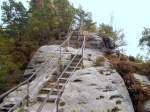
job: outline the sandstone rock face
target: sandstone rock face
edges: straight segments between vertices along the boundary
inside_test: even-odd
[[[62,95],[59,108],[60,112],[134,112],[133,106],[123,80],[122,79],[116,71],[111,69],[108,67],[91,67],[82,70],[76,71],[72,77],[71,78],[69,83],[68,83],[64,92]]]
[[[137,74],[134,74],[134,77],[139,81],[142,86],[150,86],[150,82],[148,78],[146,76]]]
[[[144,90],[145,87],[145,89],[148,88],[149,88],[150,91],[150,82],[148,78],[148,77],[142,75],[136,74],[134,74],[134,77],[137,79],[138,83],[139,81]],[[145,102],[144,105],[144,112],[150,112],[150,100],[149,100]]]
[[[148,100],[148,101],[144,103],[144,112],[150,112],[150,100]]]
[[[54,74],[57,70],[59,54],[58,56],[59,51],[58,53],[57,49],[58,51],[58,46],[52,45],[54,46],[44,46],[42,47],[36,52],[28,66],[28,67],[23,75],[27,78],[34,74],[36,75],[30,83],[29,92],[30,96],[30,100],[34,100],[39,91],[42,87],[44,83],[53,77],[53,72]],[[7,104],[15,104],[19,102],[24,98],[26,97],[27,93],[27,85],[25,84],[14,91],[7,96],[4,100],[2,104],[0,104],[0,106]],[[54,61],[51,61],[52,60]]]
[[[99,37],[99,35],[98,37],[96,33],[90,33],[86,43],[87,46],[87,47],[91,48],[100,49],[104,48],[104,44],[102,38]]]
[[[115,48],[115,44],[111,37],[107,38],[103,38],[97,35],[97,33],[89,33],[89,36],[85,36],[88,38],[86,38],[87,42],[86,40],[87,44],[87,47],[92,48],[104,50],[102,49],[106,48],[112,50],[116,49]]]
[[[99,51],[101,50],[91,48],[89,49],[86,48],[84,51],[83,60],[85,69],[76,71],[71,78],[65,89],[60,101],[59,108],[60,112],[134,112],[132,104],[124,82],[120,76],[115,70],[111,69],[111,68],[109,63],[107,59],[102,66],[95,66],[95,62],[97,57],[99,56],[103,56],[103,53]],[[59,46],[57,45],[52,45],[50,46],[44,46],[39,49],[35,54],[30,62],[27,70],[25,71],[24,76],[28,78],[30,76],[34,73],[36,72],[36,75],[30,84],[30,100],[32,101],[36,101],[36,98],[38,93],[45,83],[49,80],[53,79],[54,74],[57,70],[58,72]],[[27,94],[27,85],[23,85],[15,91],[8,95],[4,100],[3,104],[17,103],[17,102],[22,100]],[[62,53],[61,57],[63,61],[61,63],[66,66],[72,54],[76,54],[77,53],[79,49],[75,49],[70,47],[68,48],[62,48]],[[50,108],[49,105],[48,108]]]

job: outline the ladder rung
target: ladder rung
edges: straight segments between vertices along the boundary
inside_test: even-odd
[[[68,80],[68,78],[61,78],[58,80]]]
[[[69,68],[75,68],[80,69],[81,67],[70,66]]]
[[[72,74],[72,72],[67,71],[64,73],[68,74]]]
[[[58,91],[58,89],[54,88],[55,89],[49,88],[42,88],[42,90],[47,91],[52,91],[50,90],[54,91]]]

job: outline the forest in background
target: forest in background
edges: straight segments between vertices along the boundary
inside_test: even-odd
[[[70,24],[75,14],[79,16],[84,15],[85,26],[87,27],[84,27],[90,31],[95,30],[96,30],[96,26],[92,19],[92,16],[90,12],[85,12],[81,7],[77,8],[76,8],[67,0],[30,0],[28,9],[25,8],[23,3],[21,2],[17,2],[14,0],[3,1],[1,8],[2,12],[2,23],[0,26],[0,94],[6,91],[22,81],[23,79],[22,75],[30,60],[34,53],[40,46],[48,44],[48,43],[54,39],[58,39],[60,33],[62,32],[67,33]]]

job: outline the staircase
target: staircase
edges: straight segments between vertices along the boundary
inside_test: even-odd
[[[31,112],[51,112],[56,108],[53,108],[57,106],[56,102],[59,102],[59,100],[65,88],[65,87],[69,80],[72,75],[73,75],[74,71],[81,69],[82,55],[71,55],[71,59],[70,60],[71,62],[69,66],[64,69],[64,70],[61,75],[62,76],[58,76],[56,80],[52,81],[48,81],[45,85],[40,91],[37,97],[37,102],[39,102],[35,104],[28,110]],[[46,102],[42,108],[42,109],[43,110],[39,111],[39,107],[38,110],[36,105],[40,105],[41,104],[45,101],[46,97],[47,99]],[[48,98],[47,98],[47,96],[50,92],[51,93]]]

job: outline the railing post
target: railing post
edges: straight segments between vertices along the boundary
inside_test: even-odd
[[[84,55],[85,43],[85,36],[83,34],[83,40],[82,53],[82,70],[84,67],[83,59]]]
[[[60,74],[62,71],[62,56],[61,58],[62,54],[61,47],[60,46],[60,51],[59,64],[60,69],[59,67],[60,70]]]
[[[83,60],[84,48],[84,44],[82,47],[82,70],[84,67]]]
[[[28,79],[27,81],[27,104],[26,102],[27,109],[29,106],[29,91],[30,83]]]
[[[57,86],[57,95],[56,108],[56,112],[58,112],[59,99],[59,81],[58,79]]]
[[[70,41],[69,43],[70,39],[69,38],[68,43],[68,49],[69,47]]]

